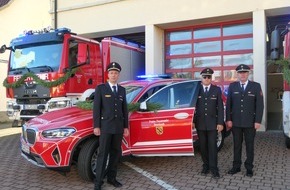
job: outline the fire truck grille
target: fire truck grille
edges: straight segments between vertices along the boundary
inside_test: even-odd
[[[35,131],[31,129],[27,129],[26,132],[26,138],[28,139],[26,139],[28,143],[33,144],[35,143],[36,132]]]

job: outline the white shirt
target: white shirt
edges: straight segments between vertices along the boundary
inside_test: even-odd
[[[204,93],[206,90],[205,88],[207,87],[207,91],[209,91],[211,84],[207,86],[204,85],[203,86]]]
[[[240,81],[240,85],[242,88],[242,84],[244,84],[244,88],[245,90],[248,83],[248,79],[247,81],[243,83]]]
[[[113,86],[116,86],[116,92],[118,92],[118,85],[116,84],[112,84],[109,82],[108,82],[110,86],[112,91],[114,92]]]

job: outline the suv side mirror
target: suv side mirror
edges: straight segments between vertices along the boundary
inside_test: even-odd
[[[147,110],[147,105],[145,101],[143,102],[141,102],[140,105],[140,110]]]

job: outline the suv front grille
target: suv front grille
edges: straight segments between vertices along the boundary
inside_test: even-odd
[[[36,133],[33,129],[27,129],[25,133],[27,134],[23,137],[26,137],[26,139],[25,139],[28,143],[33,144],[35,143]]]

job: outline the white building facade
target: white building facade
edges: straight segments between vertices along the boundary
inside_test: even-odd
[[[267,71],[267,39],[269,35],[267,31],[267,18],[282,15],[290,14],[290,0],[246,0],[242,1],[222,0],[205,0],[201,1],[193,0],[91,0],[76,1],[70,0],[63,1],[59,0],[50,0],[48,8],[50,22],[54,28],[67,27],[77,34],[94,39],[98,39],[109,36],[129,35],[136,33],[143,33],[146,47],[146,74],[170,74],[174,76],[192,79],[199,78],[199,73],[205,66],[215,69],[214,82],[221,87],[226,95],[228,84],[236,80],[235,67],[243,62],[252,68],[251,79],[260,83],[265,96],[265,109],[262,131],[267,129],[267,116],[268,108],[274,111],[267,99],[268,91],[267,82],[268,78]],[[34,4],[46,4],[38,1]],[[22,26],[23,30],[28,27]]]

